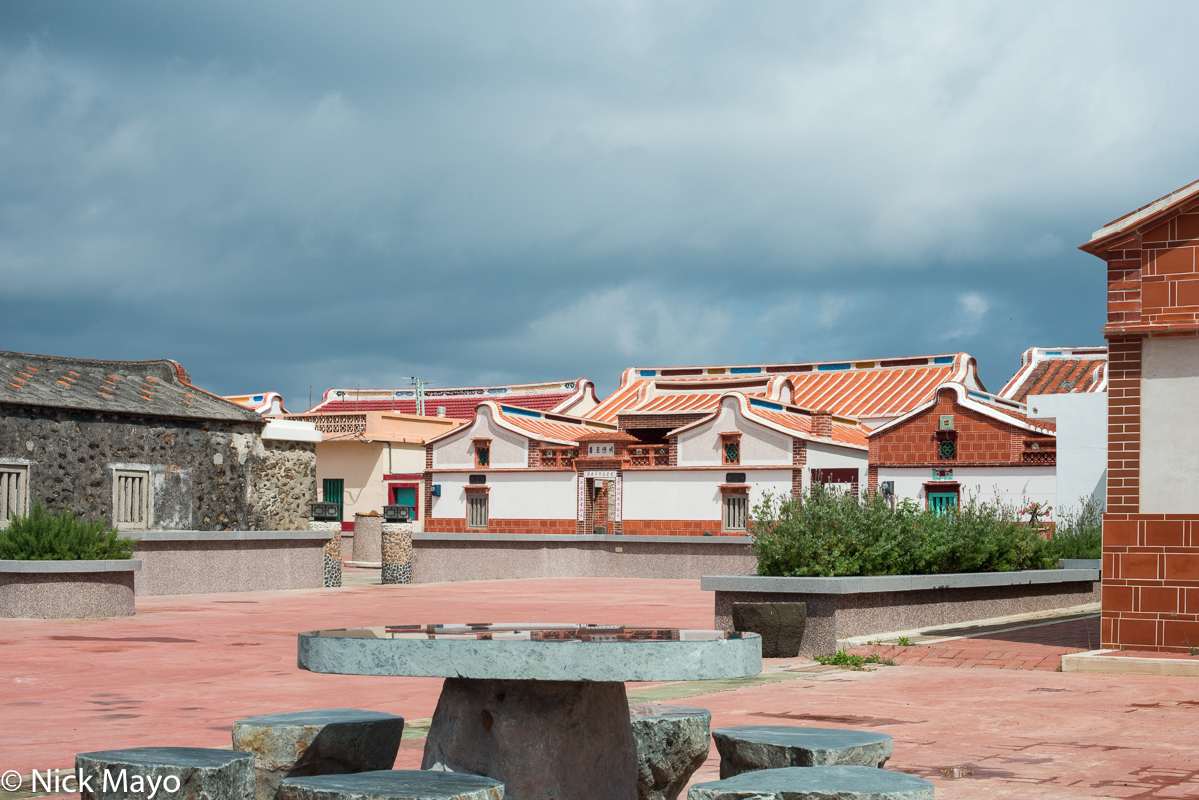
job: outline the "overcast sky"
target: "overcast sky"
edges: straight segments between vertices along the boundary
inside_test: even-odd
[[[0,349],[99,358],[177,358],[199,386],[222,394],[278,389],[298,411],[330,385],[404,386],[414,374],[443,386],[588,377],[610,392],[624,367],[882,357],[964,351],[976,356],[987,388],[998,390],[1028,346],[1102,344],[1103,263],[1076,250],[1100,225],[1199,177],[1197,3],[1128,3],[574,2],[106,2],[29,2],[0,4]]]

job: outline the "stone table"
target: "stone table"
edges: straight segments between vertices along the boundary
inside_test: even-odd
[[[733,632],[571,624],[489,624],[405,625],[309,632],[298,635],[298,666],[320,673],[446,678],[426,741],[422,767],[487,776],[504,783],[508,800],[637,800],[637,754],[624,682],[722,679],[755,675],[761,670],[761,637]]]

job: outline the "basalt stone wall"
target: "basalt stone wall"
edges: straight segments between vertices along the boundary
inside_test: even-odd
[[[266,449],[260,437],[261,425],[254,423],[160,419],[54,409],[0,406],[0,462],[25,464],[28,468],[29,498],[39,497],[51,511],[70,510],[86,519],[113,521],[114,471],[119,468],[149,472],[151,491],[150,527],[157,530],[250,530],[257,520],[266,528],[279,529],[286,520],[293,519],[305,493],[296,487],[309,472],[314,484],[315,470],[290,468],[307,454],[274,447]],[[265,499],[277,487],[287,500]],[[273,514],[279,522],[267,521]]]
[[[316,501],[316,458],[315,443],[258,439],[248,457],[253,466],[253,479],[251,491],[251,530],[305,530],[308,526],[312,503]]]

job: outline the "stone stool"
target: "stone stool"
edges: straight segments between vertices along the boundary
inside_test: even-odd
[[[331,775],[285,779],[279,787],[279,800],[501,800],[504,796],[504,784],[489,778],[472,774],[425,770],[386,770],[345,775]]]
[[[77,754],[75,763],[78,775],[82,775],[81,800],[143,800],[153,791],[155,797],[203,800],[251,800],[254,796],[254,759],[249,755],[225,750],[194,748],[148,747]]]
[[[631,722],[637,745],[638,777],[638,800],[675,800],[681,793],[689,778],[706,760],[710,746],[710,712],[704,708],[649,705],[630,706]]]
[[[870,767],[838,765],[834,766],[794,767],[754,771],[723,780],[695,785],[688,791],[688,800],[790,800],[797,797],[806,800],[934,800],[934,784],[915,776]]]
[[[404,725],[403,717],[380,712],[335,708],[257,716],[237,721],[232,727],[233,750],[253,754],[256,777],[256,800],[274,800],[280,782],[289,777],[352,773],[391,769],[396,759]]]
[[[721,758],[720,777],[725,778],[752,771],[788,767],[808,767],[832,765],[857,765],[881,769],[892,754],[893,742],[891,735],[853,730],[816,728],[793,726],[734,726],[715,730],[712,735]]]

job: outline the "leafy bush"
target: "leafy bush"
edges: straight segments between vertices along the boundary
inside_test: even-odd
[[[1059,523],[1052,538],[1046,544],[1047,555],[1054,560],[1059,559],[1098,559],[1102,557],[1102,515],[1104,508],[1103,501],[1093,497],[1081,497],[1078,511],[1067,511],[1061,514]]]
[[[893,509],[881,495],[873,494],[861,498],[815,486],[801,497],[779,500],[769,495],[753,509],[751,532],[760,575],[778,576],[845,576],[1006,571],[1055,567],[1046,552],[1046,543],[1028,526],[1020,523],[1015,508],[1006,505],[981,503],[972,497],[959,508],[941,514],[906,500]]]
[[[125,559],[132,557],[132,550],[138,540],[120,537],[102,521],[90,523],[78,518],[69,510],[56,516],[45,509],[36,498],[27,516],[14,516],[7,528],[0,530],[0,560],[80,560]]]

